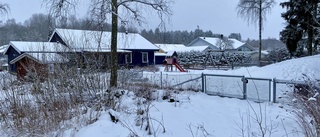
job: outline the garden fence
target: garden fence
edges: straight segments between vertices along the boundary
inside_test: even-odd
[[[236,75],[205,74],[178,73],[152,72],[140,72],[139,76],[142,75],[145,80],[151,84],[156,85],[163,89],[165,88],[191,90],[197,91],[201,91],[209,95],[215,95],[219,96],[237,98],[244,99],[248,99],[256,101],[265,101],[276,102],[281,95],[280,93],[288,92],[289,91],[293,91],[294,85],[299,84],[308,84],[303,81],[282,80],[276,79],[260,78],[248,77]]]

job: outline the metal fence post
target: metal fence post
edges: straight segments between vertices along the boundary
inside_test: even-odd
[[[274,78],[273,81],[273,103],[276,103],[276,87],[277,81],[276,83],[276,78]]]
[[[272,80],[270,78],[269,83],[269,102],[271,102],[271,82]]]
[[[202,81],[202,92],[205,93],[205,78],[204,73],[201,73]]]
[[[245,77],[244,75],[242,79],[243,85],[243,99],[247,99],[247,85],[248,81]]]
[[[162,70],[160,73],[160,87],[162,90],[163,86],[162,75]]]

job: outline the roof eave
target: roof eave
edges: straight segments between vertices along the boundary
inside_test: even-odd
[[[7,55],[8,48],[9,49],[12,45],[12,49],[13,47],[20,55],[21,53],[21,51],[14,46],[12,42],[10,42],[8,47],[4,50],[3,54],[6,55]]]
[[[44,64],[27,53],[23,53],[23,54],[17,57],[8,63],[13,64],[17,62],[25,57],[27,57],[37,62],[37,63]]]

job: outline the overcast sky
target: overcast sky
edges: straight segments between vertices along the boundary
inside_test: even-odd
[[[253,39],[258,39],[258,27],[255,25],[249,24],[241,18],[237,16],[236,7],[238,0],[174,0],[175,3],[172,5],[173,16],[171,16],[171,21],[166,25],[168,30],[189,30],[187,31],[195,30],[199,25],[199,28],[205,31],[210,30],[214,33],[220,33],[227,36],[231,33],[241,33],[242,37],[244,40],[248,38]],[[9,4],[11,11],[9,17],[1,17],[1,20],[5,20],[9,18],[15,18],[17,22],[21,22],[23,23],[26,19],[30,18],[32,14],[37,13],[47,13],[46,7],[42,5],[42,0],[2,0],[1,2]],[[283,29],[285,21],[281,18],[280,14],[286,10],[280,8],[279,3],[285,0],[276,0],[276,3],[270,14],[267,15],[267,20],[264,25],[264,30],[262,36],[264,38],[275,38],[279,39],[279,32]],[[159,20],[155,18],[147,18],[148,24],[142,26],[147,29],[153,29],[158,26]],[[79,14],[83,14],[86,12],[84,11],[77,13]],[[78,8],[83,10],[83,8]]]

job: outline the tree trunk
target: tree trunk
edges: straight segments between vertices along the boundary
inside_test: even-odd
[[[262,43],[262,0],[259,0],[259,54],[258,65],[261,66],[261,57]]]
[[[312,50],[313,36],[313,28],[310,26],[309,26],[307,31],[308,35],[307,44],[308,56],[309,54],[311,57],[312,53],[313,48]]]
[[[111,41],[111,70],[110,83],[110,87],[117,87],[117,77],[118,65],[117,48],[117,42],[118,24],[118,13],[117,0],[112,0],[112,24]]]
[[[313,6],[313,23],[315,27],[319,27],[319,23],[318,25],[314,20],[317,19],[318,13],[318,0],[313,0],[312,2]],[[314,54],[316,54],[317,50],[318,43],[319,43],[317,38],[315,39],[313,39],[313,43],[312,52]],[[313,35],[315,35],[316,30],[317,29],[313,28]]]

